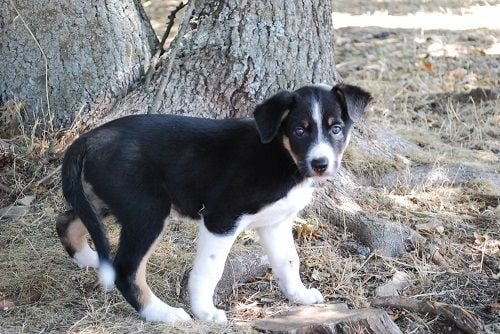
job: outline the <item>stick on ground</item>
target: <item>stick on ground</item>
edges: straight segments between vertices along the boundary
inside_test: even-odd
[[[483,323],[476,314],[460,307],[433,301],[420,301],[412,298],[395,296],[393,297],[381,297],[372,299],[371,304],[372,307],[382,308],[387,308],[404,309],[416,313],[436,315],[442,317],[444,321],[450,322],[463,332],[469,334],[485,332]]]
[[[163,35],[157,50],[151,60],[149,68],[146,75],[145,83],[145,87],[148,89],[149,84],[153,73],[160,57],[165,51],[164,46],[165,43],[170,34],[172,28],[174,24],[177,13],[187,5],[187,3],[181,2],[174,10],[169,13],[167,27]]]

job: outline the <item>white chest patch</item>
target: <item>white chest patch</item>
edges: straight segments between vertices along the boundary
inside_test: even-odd
[[[314,189],[312,184],[312,180],[307,179],[290,190],[286,196],[279,200],[262,208],[260,211],[254,214],[248,214],[241,216],[238,225],[238,230],[241,231],[247,229],[251,229],[274,224],[280,223],[287,220],[293,219],[304,207],[310,203]]]

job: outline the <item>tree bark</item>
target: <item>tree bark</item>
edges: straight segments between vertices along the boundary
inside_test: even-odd
[[[30,3],[26,0],[9,0],[0,13],[0,27],[6,31],[0,38],[0,57],[14,60],[12,68],[1,67],[0,98],[4,99],[25,99],[32,118],[36,117],[38,109],[46,110],[49,101],[57,123],[68,124],[74,121],[74,129],[81,132],[111,119],[130,114],[163,113],[219,118],[250,116],[256,104],[282,89],[293,89],[312,83],[335,83],[337,79],[333,60],[333,32],[330,1],[296,0],[278,0],[270,2],[243,0],[208,1],[194,0],[189,5],[179,34],[154,68],[151,80],[146,81],[141,79],[151,57],[155,40],[150,25],[142,18],[142,6],[134,0],[111,0],[89,6],[74,0],[64,4],[51,0],[43,6],[38,2]],[[347,220],[351,231],[373,250],[383,248],[382,253],[395,256],[405,252],[406,240],[416,241],[420,237],[413,231],[368,215],[350,214],[340,202],[332,206],[321,197],[350,200],[360,187],[361,178],[345,171],[334,183],[318,193],[314,208],[333,223],[341,224]],[[357,147],[371,156],[383,157],[389,160],[397,160],[398,153],[410,149],[408,144],[398,140],[387,131],[373,131],[364,125],[354,135]],[[75,112],[84,109],[75,120]],[[43,66],[47,59],[47,71]]]
[[[27,121],[32,123],[36,118],[53,117],[54,125],[69,125],[79,111],[83,113],[91,113],[99,99],[111,103],[125,95],[140,78],[148,64],[156,43],[156,37],[137,0],[77,1],[78,0],[60,1],[3,0],[0,6],[0,104],[10,100],[24,101]]]
[[[265,98],[281,89],[291,89],[312,83],[333,83],[336,79],[333,55],[333,29],[331,21],[331,3],[327,1],[271,1],[229,0],[220,2],[206,1],[197,8],[195,15],[197,22],[184,37],[176,61],[164,92],[157,92],[163,96],[160,112],[166,112],[224,118],[250,115],[254,106]],[[162,71],[158,77],[166,74]]]
[[[229,0],[225,1],[196,1],[194,11],[185,34],[179,35],[159,62],[149,87],[139,87],[109,111],[99,112],[107,120],[132,113],[149,113],[154,112],[218,118],[249,116],[257,103],[282,89],[292,89],[311,83],[335,83],[336,77],[333,54],[333,32],[330,1],[287,1],[283,0],[270,2]],[[85,128],[92,125],[94,119],[83,119],[80,124]],[[157,110],[153,110],[155,98],[162,102]],[[170,57],[174,57],[171,71],[167,67]],[[165,90],[160,91],[162,80],[166,80]]]

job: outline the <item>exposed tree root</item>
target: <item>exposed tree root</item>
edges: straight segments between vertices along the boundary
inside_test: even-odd
[[[398,257],[416,249],[420,250],[420,254],[439,266],[448,267],[446,259],[439,252],[439,248],[428,239],[424,237],[414,230],[404,225],[381,218],[369,213],[363,212],[351,198],[348,194],[346,196],[336,191],[337,188],[331,187],[327,187],[317,191],[314,204],[310,210],[314,211],[326,220],[333,224],[339,225],[354,235],[354,237],[364,245],[381,255],[391,257]]]
[[[458,329],[464,333],[482,333],[484,330],[484,325],[477,315],[460,307],[433,301],[420,301],[415,299],[404,297],[395,296],[391,297],[380,297],[372,299],[371,306],[380,308],[382,307],[387,308],[404,309],[413,312],[424,314],[429,314],[439,316],[443,318],[443,320],[451,323]]]

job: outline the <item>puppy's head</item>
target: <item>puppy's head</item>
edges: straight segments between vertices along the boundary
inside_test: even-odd
[[[331,87],[324,85],[302,87],[294,92],[284,91],[278,93],[259,105],[253,113],[262,143],[266,144],[276,140],[281,141],[305,177],[325,177],[332,176],[339,167],[342,156],[349,141],[353,123],[359,121],[364,114],[365,108],[372,98],[369,93],[356,86],[341,84]]]

